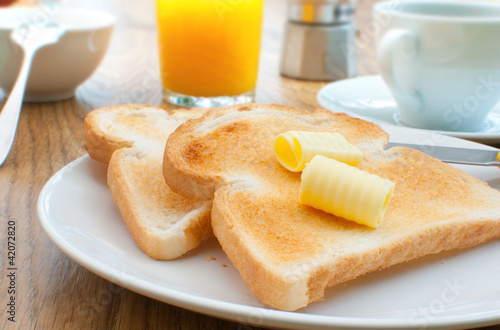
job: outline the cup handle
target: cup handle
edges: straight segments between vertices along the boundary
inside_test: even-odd
[[[411,61],[415,59],[418,53],[418,39],[412,32],[402,29],[392,29],[383,36],[378,46],[377,53],[377,59],[381,75],[383,79],[393,94],[398,103],[407,105],[408,108],[413,109],[418,112],[424,111],[423,102],[419,93],[415,90],[411,91],[406,90],[398,81],[396,77],[396,73],[393,65],[395,53],[398,47],[403,47],[404,53],[407,60]]]

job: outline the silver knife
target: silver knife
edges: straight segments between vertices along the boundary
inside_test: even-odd
[[[464,148],[447,147],[426,145],[410,144],[394,142],[389,142],[386,149],[393,147],[405,147],[418,150],[427,154],[444,162],[450,163],[474,165],[493,166],[500,166],[500,160],[499,149],[491,150]]]

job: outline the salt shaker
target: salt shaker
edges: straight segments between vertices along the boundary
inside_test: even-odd
[[[357,62],[355,28],[353,21],[355,9],[355,0],[288,0],[288,20],[286,24],[281,61],[281,74],[288,77],[307,80],[330,81],[342,79],[355,76],[357,72]]]

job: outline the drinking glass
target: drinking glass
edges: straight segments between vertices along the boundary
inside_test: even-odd
[[[160,67],[164,101],[177,105],[192,107],[215,107],[250,102],[254,100],[259,60],[264,0],[156,0]]]

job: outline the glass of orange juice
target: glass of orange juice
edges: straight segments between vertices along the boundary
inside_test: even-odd
[[[264,0],[156,0],[160,67],[164,99],[168,102],[182,106],[201,107],[213,107],[250,102],[254,100],[258,69]]]

